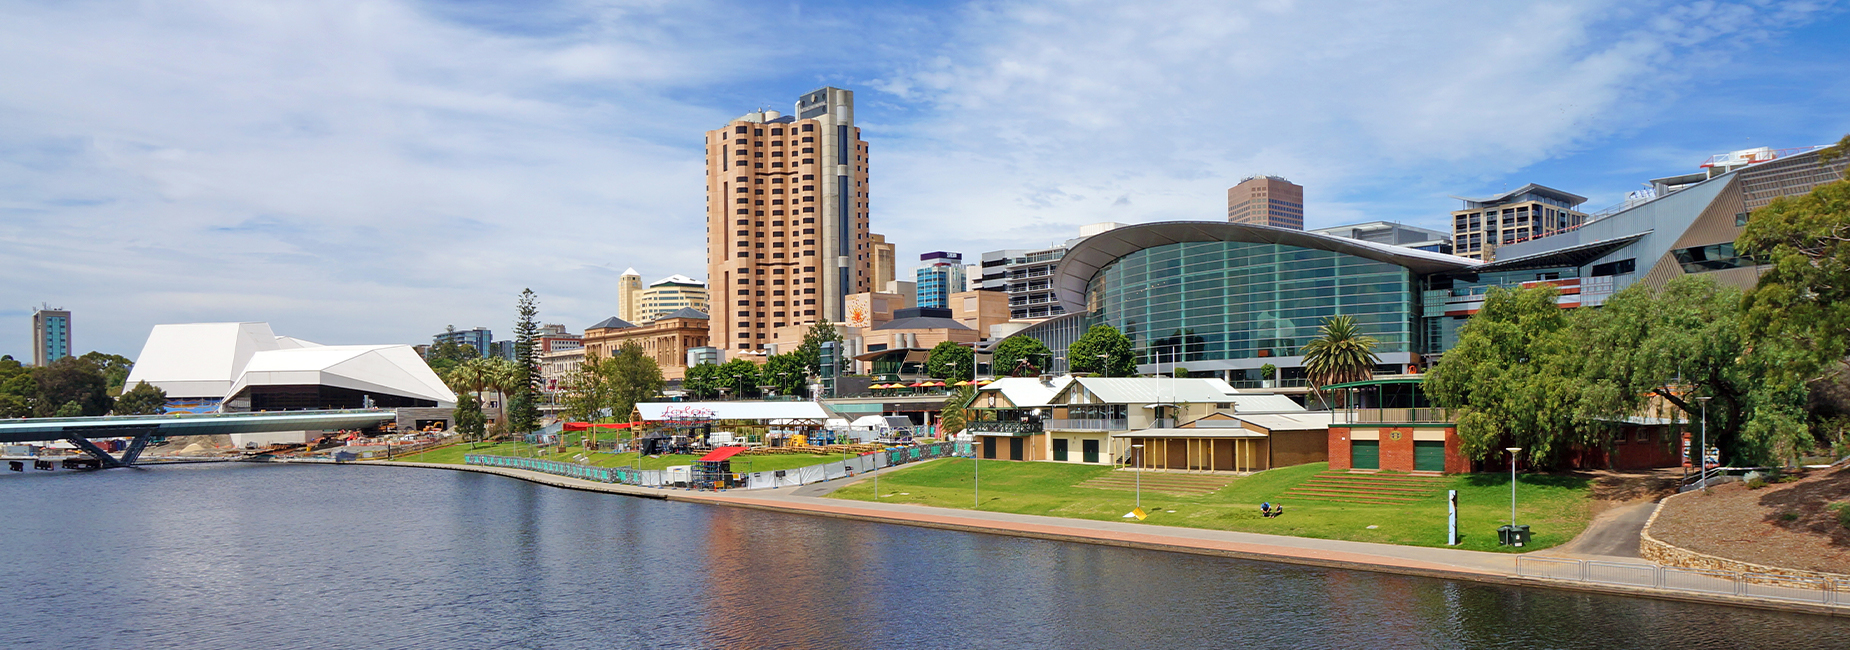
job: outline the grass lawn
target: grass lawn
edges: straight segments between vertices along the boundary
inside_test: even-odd
[[[1417,504],[1367,505],[1291,499],[1282,492],[1328,469],[1325,462],[1270,470],[1237,480],[1213,494],[1197,497],[1179,497],[1144,491],[1141,499],[1150,524],[1421,546],[1444,547],[1447,512],[1444,490],[1455,489],[1459,492],[1459,524],[1463,550],[1517,551],[1496,545],[1496,528],[1509,517],[1510,484],[1508,474],[1449,475],[1437,493]],[[1134,491],[1075,487],[1077,483],[1111,472],[1112,468],[1038,462],[982,461],[981,468],[981,510],[1117,521],[1134,507]],[[1564,544],[1582,531],[1590,520],[1591,502],[1587,479],[1551,475],[1522,475],[1517,483],[1518,522],[1532,526],[1533,540],[1522,552]],[[973,508],[971,459],[932,460],[882,475],[880,501],[966,509]],[[829,495],[833,498],[874,501],[873,480],[864,478]],[[1269,501],[1287,507],[1285,516],[1268,520],[1260,515],[1258,504]]]
[[[461,443],[418,454],[398,457],[398,461],[432,463],[463,464],[465,454],[475,454],[526,457],[535,457],[534,446],[527,444],[504,443],[482,444],[473,449],[469,443]],[[733,471],[743,472],[785,470],[842,460],[842,455],[780,454],[776,455],[742,455],[733,457]],[[591,465],[603,467],[632,466],[636,464],[636,455],[632,453],[610,453],[601,452],[587,454]],[[661,469],[671,466],[692,464],[699,455],[664,455],[642,457],[641,469]],[[563,455],[556,452],[540,456],[545,459],[573,462],[573,457],[583,451],[574,447]]]

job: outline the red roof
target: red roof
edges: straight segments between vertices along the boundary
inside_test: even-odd
[[[703,462],[726,460],[748,449],[742,446],[727,446],[717,448],[697,460]]]

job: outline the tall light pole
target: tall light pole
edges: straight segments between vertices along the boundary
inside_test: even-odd
[[[1137,466],[1134,472],[1136,483],[1136,507],[1141,509],[1141,494],[1140,481],[1142,460],[1141,455],[1141,451],[1145,446],[1141,444],[1134,444],[1130,447],[1133,451],[1133,457],[1137,459]]]
[[[734,374],[730,376],[735,377],[735,381],[738,387],[738,393],[739,397],[736,399],[743,400],[743,374]]]
[[[1706,405],[1710,397],[1708,396],[1700,396],[1696,398],[1701,405],[1701,415],[1702,419],[1701,436],[1701,445],[1698,451],[1698,462],[1701,469],[1700,477],[1702,486],[1707,489],[1707,461],[1706,430],[1707,426],[1706,413]]]
[[[1511,518],[1512,536],[1514,533],[1514,527],[1516,524],[1516,461],[1518,452],[1523,448],[1517,447],[1510,447],[1505,449],[1510,453],[1511,471]]]

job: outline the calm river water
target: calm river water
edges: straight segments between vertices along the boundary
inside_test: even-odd
[[[1421,648],[1850,647],[1850,626],[1827,618],[1383,575],[885,525],[569,491],[485,475],[400,468],[224,464],[102,471],[5,473],[0,482],[0,646],[79,648],[1225,648]]]

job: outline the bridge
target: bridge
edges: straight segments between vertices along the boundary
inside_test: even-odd
[[[374,409],[355,409],[246,413],[192,414],[15,419],[0,420],[0,443],[32,442],[62,440],[69,441],[96,459],[105,467],[123,467],[133,465],[152,438],[289,431],[327,430],[369,427],[397,419],[394,411]],[[92,443],[88,438],[132,437],[132,442],[119,459]]]

